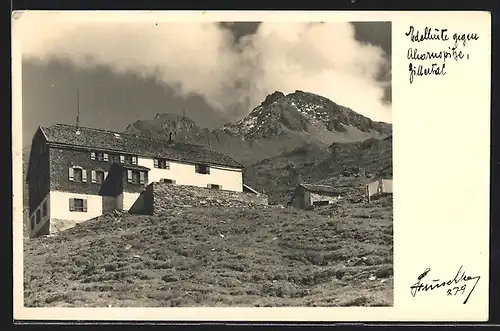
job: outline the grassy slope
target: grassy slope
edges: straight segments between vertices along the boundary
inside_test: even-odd
[[[24,237],[29,237],[29,218],[28,195],[28,186],[26,182],[26,178],[28,166],[30,150],[30,146],[26,146],[28,147],[23,148],[23,171],[22,175],[23,187],[23,233]]]
[[[169,216],[157,217],[126,215],[105,215],[63,232],[57,236],[27,240],[24,245],[25,263],[24,276],[25,302],[27,306],[294,306],[392,306],[392,200],[379,200],[368,205],[364,203],[329,206],[310,211],[302,211],[285,208],[244,209],[204,208],[176,209]],[[370,280],[371,274],[378,278]]]

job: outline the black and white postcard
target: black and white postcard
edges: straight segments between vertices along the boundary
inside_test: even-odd
[[[12,14],[13,65],[14,311],[16,319],[90,320],[285,321],[482,321],[488,318],[489,258],[490,16],[488,12],[174,12],[60,12],[22,11]]]

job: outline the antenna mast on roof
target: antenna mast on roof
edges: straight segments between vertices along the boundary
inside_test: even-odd
[[[79,132],[79,117],[80,113],[79,100],[79,89],[77,89],[77,112],[76,121],[77,135]]]

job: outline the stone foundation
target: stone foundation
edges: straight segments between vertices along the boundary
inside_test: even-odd
[[[137,208],[132,208],[129,212],[141,214],[160,215],[166,213],[173,208],[206,207],[221,206],[239,208],[252,208],[268,206],[268,197],[262,194],[258,194],[228,191],[197,187],[193,186],[185,186],[154,182],[148,186],[139,199],[141,202],[137,204]]]
[[[45,233],[40,232],[40,235],[56,234],[57,233],[73,227],[78,223],[81,223],[82,221],[69,220],[59,219],[49,219],[51,220],[47,223],[48,225],[50,221],[50,232],[48,231]]]

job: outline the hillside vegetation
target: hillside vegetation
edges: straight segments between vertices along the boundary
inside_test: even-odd
[[[258,209],[204,208],[179,208],[162,217],[139,216],[119,213],[109,214],[88,221],[54,236],[26,240],[24,246],[24,285],[26,306],[159,307],[188,306],[390,306],[393,302],[392,272],[393,268],[392,201],[390,197],[367,203],[352,204],[347,202],[306,211],[275,207]]]
[[[342,194],[348,197],[354,202],[362,200],[364,192],[362,184],[381,178],[392,178],[392,135],[384,139],[368,139],[362,142],[346,143],[334,143],[328,148],[322,148],[313,144],[307,144],[296,149],[265,160],[245,169],[245,182],[252,187],[268,194],[270,203],[279,204],[287,204],[292,197],[294,188],[300,183],[318,183],[332,185],[346,191]]]

